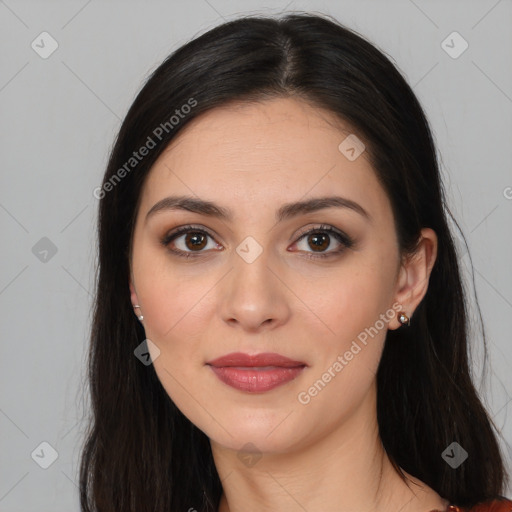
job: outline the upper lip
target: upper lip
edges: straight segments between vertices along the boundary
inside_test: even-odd
[[[217,367],[264,367],[269,366],[291,368],[291,367],[308,366],[303,362],[294,360],[276,353],[263,353],[252,355],[238,352],[228,354],[207,362],[206,364]]]

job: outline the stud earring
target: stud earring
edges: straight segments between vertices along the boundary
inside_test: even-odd
[[[410,326],[410,318],[404,313],[406,312],[400,312],[398,318],[398,319],[402,326],[403,325]]]
[[[137,315],[138,320],[139,320],[141,323],[143,319],[143,315]],[[134,308],[139,308],[140,310],[140,306],[138,305],[134,305],[133,308],[136,309]]]

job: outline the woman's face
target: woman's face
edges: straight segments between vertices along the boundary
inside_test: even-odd
[[[312,443],[344,425],[356,415],[374,413],[375,379],[387,329],[400,326],[396,318],[401,280],[399,252],[390,203],[363,151],[347,138],[351,131],[334,128],[332,115],[294,99],[277,99],[256,104],[242,104],[212,110],[191,122],[154,164],[144,185],[133,238],[131,290],[133,304],[140,304],[146,336],[161,352],[153,351],[154,367],[165,390],[183,414],[217,444],[237,450],[251,442],[261,452],[285,452]],[[295,368],[284,368],[276,361],[262,359],[263,370],[232,360],[215,367],[206,363],[231,353],[275,353],[291,359]],[[171,196],[185,196],[214,204],[226,217],[215,216],[212,206],[198,213],[159,202]],[[336,196],[345,200],[320,209],[285,206]],[[172,233],[187,224],[193,226],[173,239]]]

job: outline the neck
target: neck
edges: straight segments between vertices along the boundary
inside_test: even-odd
[[[283,453],[264,453],[254,465],[244,465],[236,452],[211,441],[212,453],[223,487],[223,492],[219,506],[219,512],[244,512],[248,510],[290,512],[320,510],[328,511],[355,510],[363,512],[428,512],[435,509],[445,511],[448,505],[435,491],[404,471],[406,482],[394,469],[381,443],[376,416],[375,397],[374,391],[367,401],[343,424],[327,436]],[[369,422],[369,410],[374,413]]]

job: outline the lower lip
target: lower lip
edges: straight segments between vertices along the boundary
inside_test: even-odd
[[[267,369],[261,369],[234,367],[218,367],[210,366],[215,374],[221,381],[234,388],[240,390],[254,393],[268,391],[286,383],[296,378],[303,371],[304,366],[288,368],[282,367],[270,367]]]

